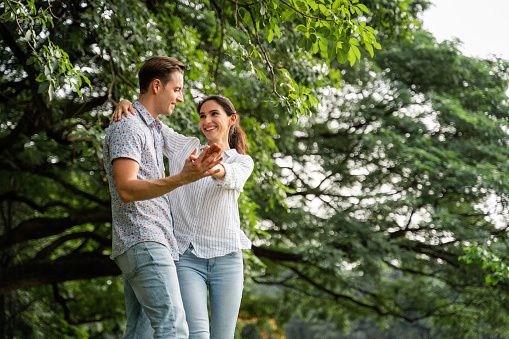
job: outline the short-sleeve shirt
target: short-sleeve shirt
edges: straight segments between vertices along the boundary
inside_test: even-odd
[[[174,260],[178,260],[178,249],[173,230],[173,221],[168,194],[147,200],[124,203],[120,198],[113,173],[113,160],[120,158],[127,158],[136,161],[139,165],[139,170],[137,176],[138,180],[162,179],[164,174],[163,149],[163,141],[161,131],[161,122],[153,117],[139,102],[135,101],[133,105],[137,115],[130,115],[110,125],[105,136],[104,147],[104,164],[109,184],[112,207],[112,258],[118,256],[137,243],[149,241],[161,243],[169,249]]]
[[[253,159],[249,155],[240,154],[233,148],[222,153],[224,159],[221,163],[225,169],[225,176],[223,180],[218,180],[210,176],[180,187],[169,193],[175,222],[174,228],[180,254],[182,254],[193,244],[192,252],[197,256],[203,258],[219,257],[238,250],[251,248],[251,243],[240,227],[238,199],[244,185],[251,174],[254,167]],[[205,146],[200,145],[199,139],[192,137],[187,137],[177,133],[163,124],[162,132],[164,139],[164,154],[168,157],[170,176],[179,173],[183,167],[186,159],[197,147],[201,153]]]

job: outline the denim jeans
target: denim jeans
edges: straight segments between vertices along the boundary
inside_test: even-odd
[[[211,320],[210,325],[210,339],[233,339],[241,301],[243,286],[243,263],[241,251],[231,253],[225,256],[208,259],[198,258],[188,249],[179,259],[176,264],[180,288],[186,314],[186,319],[189,326],[190,339],[209,339],[209,323],[207,303],[207,286],[209,291]]]
[[[175,265],[169,250],[162,244],[155,242],[142,242],[133,246],[115,259],[117,264],[125,276],[124,285],[127,319],[127,327],[123,338],[145,338],[147,327],[150,331],[154,338],[188,338],[188,330],[177,277]],[[148,324],[147,315],[151,326],[146,326]]]

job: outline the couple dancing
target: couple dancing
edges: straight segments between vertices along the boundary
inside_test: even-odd
[[[127,320],[127,326],[124,338],[211,338],[222,339],[233,338],[243,289],[243,263],[241,250],[251,248],[251,243],[240,229],[240,224],[237,199],[254,167],[253,160],[246,153],[247,147],[246,136],[239,124],[239,117],[229,99],[219,96],[206,97],[198,106],[199,124],[209,143],[202,146],[197,138],[180,135],[159,121],[158,115],[170,116],[177,103],[182,102],[184,64],[173,58],[160,56],[147,60],[139,71],[140,96],[136,102],[121,101],[112,118],[112,124],[107,131],[104,144],[104,164],[108,179],[112,201],[113,257],[123,273]],[[163,153],[168,159],[170,177],[165,175]],[[207,301],[208,294],[210,299],[210,325]]]

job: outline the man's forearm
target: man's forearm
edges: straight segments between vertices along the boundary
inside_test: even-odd
[[[154,180],[139,180],[137,179],[128,181],[117,187],[120,197],[124,203],[127,203],[135,201],[149,200],[163,195],[170,192],[175,189],[191,182],[185,178],[179,172],[179,174],[172,176]]]
[[[149,180],[139,180],[137,176],[139,169],[139,165],[137,161],[127,158],[120,158],[113,160],[113,170],[118,192],[123,203],[152,199],[161,196],[177,188],[218,172],[218,169],[213,169],[223,159],[220,156],[220,147],[215,144],[212,146],[206,146],[204,150],[198,157],[196,156],[197,150],[194,151],[185,161],[182,171],[178,174],[166,178]]]

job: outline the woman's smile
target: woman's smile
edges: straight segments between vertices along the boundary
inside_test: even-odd
[[[199,114],[200,122],[200,126],[204,135],[208,138],[209,142],[217,143],[219,145],[225,150],[229,149],[228,138],[229,130],[234,122],[234,118],[228,116],[221,105],[214,101],[211,100],[204,103],[201,107]]]

